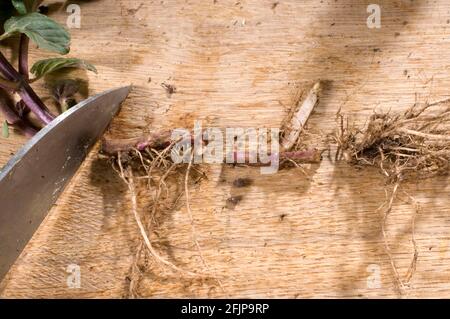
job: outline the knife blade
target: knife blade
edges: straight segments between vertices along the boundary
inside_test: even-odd
[[[83,161],[91,148],[101,136],[119,109],[121,104],[129,94],[131,87],[123,87],[118,89],[113,89],[87,99],[73,107],[68,111],[62,114],[36,134],[6,165],[0,172],[0,282],[18,257]]]

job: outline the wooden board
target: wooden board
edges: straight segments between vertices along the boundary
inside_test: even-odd
[[[110,135],[116,137],[133,137],[143,130],[167,127],[192,127],[194,120],[202,120],[203,126],[228,127],[278,127],[298,92],[308,83],[320,79],[327,82],[320,104],[309,122],[310,143],[320,145],[336,126],[335,115],[339,107],[357,123],[363,123],[375,108],[401,111],[418,101],[436,101],[450,96],[450,5],[447,0],[427,1],[377,1],[382,9],[382,29],[369,29],[366,24],[368,1],[268,0],[164,0],[160,1],[112,0],[81,2],[81,29],[71,29],[73,38],[71,55],[84,58],[98,66],[99,74],[73,73],[89,80],[90,94],[131,83],[136,87],[112,125]],[[276,175],[262,176],[258,169],[211,166],[208,170],[208,178],[191,190],[191,203],[198,239],[210,269],[221,280],[222,288],[215,281],[184,278],[163,269],[145,275],[139,290],[143,297],[399,297],[380,233],[380,217],[376,210],[385,200],[384,180],[377,170],[358,170],[326,158],[321,164],[308,168],[309,180],[298,170],[284,171]],[[94,150],[2,284],[1,297],[123,297],[128,289],[127,277],[139,242],[139,233],[130,210],[127,188]],[[403,186],[421,204],[422,210],[416,221],[416,234],[419,252],[417,269],[406,295],[412,297],[450,297],[450,206],[448,178],[442,177]],[[190,220],[183,206],[164,218],[154,242],[158,251],[172,262],[187,270],[204,271],[192,240]],[[388,231],[395,260],[403,277],[406,273],[412,255],[411,232],[412,205],[398,201],[388,223]],[[224,208],[226,199],[235,191],[231,185],[235,177],[251,177],[255,182],[244,194],[243,201],[233,210]],[[9,139],[0,139],[0,163],[4,164],[25,142],[24,137],[14,133]],[[68,288],[68,265],[80,266],[81,288]],[[174,85],[178,90],[169,98],[161,83]],[[53,15],[63,23],[68,15],[62,10]],[[49,55],[33,49],[32,60]],[[48,95],[43,86],[36,85],[41,93]]]

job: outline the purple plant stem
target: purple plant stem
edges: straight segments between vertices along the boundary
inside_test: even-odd
[[[24,34],[22,34],[20,38],[19,59],[19,71],[22,75],[27,81],[29,78],[29,67],[28,60],[29,42],[29,38]]]
[[[24,78],[28,83],[29,81],[29,58],[28,60],[29,54],[29,37],[24,34],[22,34],[20,38],[19,57],[19,72]],[[23,112],[24,116],[30,112],[30,109],[26,103],[22,103],[24,104]]]
[[[11,81],[17,81],[19,80],[16,75],[17,72],[15,70],[12,66],[7,60],[4,55],[0,52],[0,71],[4,76],[7,79]]]
[[[45,124],[49,124],[55,117],[54,115],[50,113],[46,106],[42,101],[37,95],[28,83],[24,82],[22,86],[19,91],[19,94],[24,102],[37,117]]]
[[[119,152],[127,152],[136,149],[143,152],[146,148],[163,149],[172,143],[170,130],[165,130],[161,131],[157,131],[137,138],[118,140],[111,140],[103,139],[102,148],[102,152],[108,155],[114,156]],[[282,161],[286,160],[298,163],[320,163],[322,151],[314,148],[310,148],[310,149],[278,153],[269,155],[273,158],[277,157]],[[234,162],[237,163],[237,159],[245,159],[246,165],[255,166],[263,166],[267,164],[259,163],[249,163],[251,157],[256,158],[257,153],[249,151],[241,152],[235,151],[231,154]],[[192,145],[195,140],[191,140]]]
[[[171,130],[166,130],[164,131],[156,132],[144,135],[140,137],[136,138],[117,140],[111,140],[103,139],[102,146],[102,151],[106,154],[115,155],[119,152],[132,151],[130,150],[136,149],[142,151],[148,148],[155,148],[157,149],[164,148],[170,145],[171,141]]]
[[[30,86],[27,81],[25,81],[21,74],[19,74],[4,56],[0,51],[0,71],[7,79],[12,81],[21,83],[20,88],[18,92],[21,97],[25,103],[36,116],[45,124],[49,123],[56,117],[50,113],[50,112],[42,101]]]

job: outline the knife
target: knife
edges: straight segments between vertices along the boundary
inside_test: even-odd
[[[98,140],[104,132],[112,119],[118,112],[121,104],[129,94],[131,87],[116,88],[90,98],[78,104],[58,117],[45,127],[28,142],[6,165],[0,172],[0,281],[2,280],[23,250],[83,161],[91,148]]]

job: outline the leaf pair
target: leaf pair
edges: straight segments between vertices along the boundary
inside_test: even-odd
[[[32,12],[24,15],[14,16],[9,19],[5,22],[4,29],[5,30],[4,34],[0,36],[0,41],[10,37],[16,34],[21,33],[26,35],[41,48],[50,51],[59,53],[64,55],[68,53],[70,49],[70,35],[64,28],[54,21],[46,16],[36,12]]]
[[[70,49],[70,35],[64,28],[54,21],[46,16],[36,12],[36,7],[43,1],[39,0],[12,0],[12,4],[16,10],[21,15],[11,17],[4,23],[4,34],[0,36],[0,41],[19,33],[27,36],[41,48],[50,51],[59,53],[63,55],[67,54]],[[31,71],[35,76],[37,80],[45,75],[64,68],[80,68],[92,71],[96,73],[97,71],[93,65],[79,59],[71,58],[53,58],[36,62]]]

